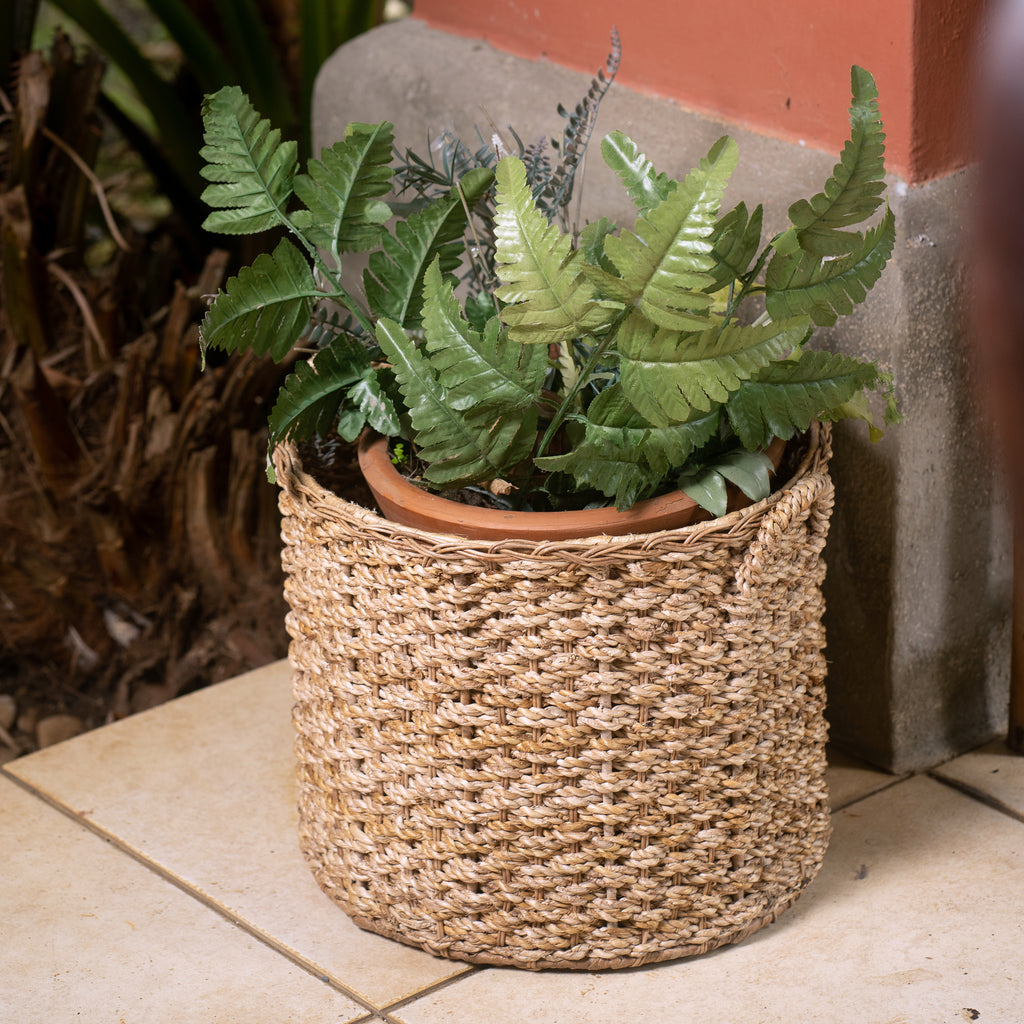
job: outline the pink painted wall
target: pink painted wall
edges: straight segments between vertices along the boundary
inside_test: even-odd
[[[610,26],[619,28],[624,52],[619,81],[639,91],[672,99],[688,109],[717,116],[767,134],[836,152],[846,137],[850,66],[856,63],[871,71],[879,85],[882,114],[888,133],[887,166],[906,180],[917,182],[942,175],[971,161],[969,73],[978,23],[988,0],[860,0],[855,4],[833,0],[719,0],[713,5],[695,0],[650,0],[628,4],[614,0],[415,0],[414,15],[432,26],[465,36],[485,38],[496,47],[533,59],[544,58],[579,70],[596,71],[607,52]]]

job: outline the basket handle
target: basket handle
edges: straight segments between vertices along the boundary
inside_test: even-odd
[[[775,559],[782,537],[793,527],[794,521],[805,519],[808,512],[813,513],[816,506],[823,506],[822,511],[826,512],[831,508],[833,500],[833,485],[825,468],[820,468],[806,476],[786,491],[776,503],[766,510],[756,537],[751,543],[744,559],[736,573],[736,580],[741,594],[758,585],[766,570]],[[821,527],[822,543],[827,530],[827,516]]]

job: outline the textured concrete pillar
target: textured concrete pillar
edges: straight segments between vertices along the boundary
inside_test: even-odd
[[[899,226],[895,256],[865,305],[818,341],[880,362],[895,370],[907,423],[873,446],[861,425],[840,424],[836,446],[837,507],[827,553],[831,724],[836,744],[894,772],[928,767],[987,740],[1005,728],[1011,570],[1008,520],[972,391],[964,341],[967,294],[963,217],[973,173],[967,169],[914,188],[892,177],[888,196]],[[525,141],[562,133],[556,105],[574,106],[589,85],[590,75],[496,51],[482,41],[456,37],[409,20],[375,30],[343,46],[322,70],[314,97],[314,135],[318,148],[339,139],[348,121],[394,121],[398,146],[424,151],[430,138],[448,128],[470,141],[511,123]],[[831,171],[836,155],[746,131],[616,85],[603,104],[595,139],[617,127],[631,136],[659,168],[676,177],[684,174],[722,133],[731,133],[740,145],[740,164],[725,201],[765,202],[767,234],[783,227],[790,202],[820,190]],[[631,206],[594,146],[585,172],[583,213],[632,223]],[[846,125],[846,104],[832,112],[837,123]]]

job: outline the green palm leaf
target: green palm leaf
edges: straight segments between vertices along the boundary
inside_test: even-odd
[[[423,282],[428,267],[437,259],[443,274],[457,269],[464,248],[461,239],[467,225],[467,208],[471,210],[487,191],[493,179],[493,172],[485,168],[477,168],[467,173],[449,194],[397,224],[394,235],[385,232],[382,239],[382,250],[371,254],[368,267],[364,274],[364,288],[369,305],[378,316],[387,317],[410,329],[418,328],[421,324]]]
[[[698,334],[683,334],[654,327],[633,313],[620,328],[621,383],[626,397],[651,425],[663,427],[689,420],[695,412],[708,412],[714,404],[728,401],[744,380],[749,380],[772,361],[786,357],[807,338],[809,324],[803,317],[758,326],[733,324],[710,328]]]
[[[596,300],[594,289],[581,274],[582,255],[571,248],[571,240],[553,224],[549,224],[534,204],[523,163],[516,157],[506,157],[496,166],[497,206],[495,218],[496,266],[503,285],[494,292],[506,305],[501,314],[513,341],[527,343],[561,344],[599,329],[610,322],[610,306]]]
[[[881,194],[884,189],[884,163],[885,135],[879,115],[875,82],[871,75],[859,66],[851,68],[852,104],[850,110],[851,135],[823,191],[809,200],[799,200],[790,207],[789,216],[793,226],[773,243],[778,252],[788,255],[801,251],[822,256],[835,256],[852,252],[860,244],[861,234],[843,229],[863,221],[882,204]]]
[[[260,355],[269,354],[278,363],[288,354],[307,326],[314,304],[320,295],[307,260],[287,239],[283,239],[271,254],[261,253],[253,263],[227,282],[226,290],[218,293],[202,321],[199,334],[203,348],[211,346],[231,351],[249,349]]]
[[[547,352],[539,346],[522,346],[511,342],[496,316],[489,320],[483,333],[473,331],[464,317],[451,282],[443,279],[438,260],[428,269],[425,280],[424,327],[426,347],[430,354],[430,360],[453,408],[465,410],[483,402],[490,408],[504,412],[531,407],[539,398],[547,369]]]
[[[376,125],[356,123],[349,124],[344,139],[322,152],[320,160],[308,160],[307,173],[296,175],[293,182],[294,191],[308,209],[293,215],[293,223],[304,231],[313,243],[334,253],[369,250],[377,244],[383,232],[383,225],[391,216],[390,206],[378,198],[390,191],[392,170],[389,165],[393,145],[392,126],[388,121]]]
[[[618,175],[630,197],[640,212],[647,212],[660,205],[677,186],[665,173],[657,173],[651,163],[630,138],[620,131],[612,131],[602,141],[602,155],[607,165]]]
[[[826,261],[811,253],[805,253],[795,258],[776,253],[769,264],[765,279],[767,311],[775,319],[807,314],[818,326],[829,326],[835,323],[838,316],[851,312],[855,304],[864,300],[867,292],[878,279],[892,253],[895,240],[895,218],[888,208],[881,222],[866,233],[857,250],[841,258]]]
[[[270,122],[260,117],[239,87],[229,86],[206,98],[203,104],[204,134],[205,145],[199,153],[207,163],[201,168],[202,177],[213,183],[203,191],[202,200],[215,209],[203,223],[206,230],[230,234],[252,233],[286,224],[285,206],[292,192],[292,183],[297,157],[296,143],[281,140],[279,130],[270,128]]]
[[[812,419],[839,419],[851,414],[845,407],[859,391],[874,388],[881,381],[876,366],[847,356],[816,350],[803,350],[798,358],[777,362],[768,367],[755,379],[743,383],[726,408],[730,424],[746,449],[765,447],[773,437],[788,439],[798,430],[806,430]]]
[[[712,300],[703,290],[714,283],[710,273],[714,265],[712,236],[722,195],[737,161],[738,150],[734,141],[726,135],[714,145],[708,155],[666,199],[638,219],[634,232],[625,231],[619,236],[609,236],[605,242],[605,252],[619,271],[622,280],[646,317],[657,326],[675,330],[701,330],[711,325],[707,310]]]
[[[435,485],[452,488],[494,479],[529,455],[536,436],[536,411],[532,408],[520,412],[501,414],[481,404],[467,413],[453,408],[433,368],[402,328],[395,322],[383,317],[377,324],[377,340],[391,363],[411,419],[420,456],[428,466],[424,477]]]

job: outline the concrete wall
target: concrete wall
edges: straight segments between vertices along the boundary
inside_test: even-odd
[[[967,239],[960,219],[970,195],[971,172],[960,171],[918,187],[893,177],[888,196],[898,221],[896,255],[865,306],[819,341],[879,361],[895,370],[907,423],[873,446],[857,425],[839,425],[835,466],[838,500],[828,551],[830,694],[832,733],[836,744],[886,769],[902,771],[930,766],[1004,731],[1008,674],[1010,555],[1008,518],[996,486],[987,444],[971,393],[963,345],[967,282],[962,261]],[[497,51],[484,41],[457,37],[412,20],[382,27],[348,43],[324,66],[314,95],[314,135],[318,148],[339,139],[350,120],[395,122],[398,146],[422,150],[443,128],[475,140],[474,127],[513,125],[525,141],[562,132],[556,104],[574,105],[587,89],[591,75]],[[681,177],[725,131],[737,138],[741,162],[725,201],[764,201],[767,233],[783,226],[789,204],[822,188],[836,155],[751,132],[616,85],[602,106],[597,135],[618,127],[634,138],[659,169]],[[583,213],[631,222],[630,204],[594,146],[586,171]],[[848,91],[830,114],[845,132]]]

